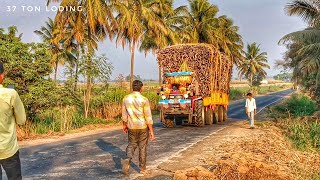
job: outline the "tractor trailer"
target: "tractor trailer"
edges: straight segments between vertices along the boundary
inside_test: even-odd
[[[157,52],[157,60],[163,75],[163,80],[159,94],[161,98],[159,102],[160,120],[166,128],[174,127],[175,124],[191,124],[197,126],[211,125],[228,120],[227,119],[227,112],[229,100],[230,86],[231,75],[232,75],[233,62],[222,53],[215,47],[209,44],[182,44],[167,47],[158,51]]]

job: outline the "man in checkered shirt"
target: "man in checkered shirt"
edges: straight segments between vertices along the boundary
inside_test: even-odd
[[[135,80],[132,85],[133,91],[132,93],[124,97],[122,107],[122,115],[123,129],[124,133],[128,133],[128,145],[126,150],[127,158],[122,161],[122,165],[123,173],[127,175],[129,174],[130,163],[134,155],[135,148],[139,148],[139,161],[140,173],[145,174],[146,172],[146,165],[147,147],[149,136],[151,141],[155,140],[154,139],[153,123],[151,111],[149,102],[147,98],[141,95],[143,84],[140,80]]]

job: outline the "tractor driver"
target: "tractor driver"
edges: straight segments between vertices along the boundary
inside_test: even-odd
[[[177,84],[173,84],[172,87],[172,92],[170,93],[175,94],[180,94],[179,87],[181,85]]]

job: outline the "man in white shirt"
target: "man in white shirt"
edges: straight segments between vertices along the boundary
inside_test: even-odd
[[[254,116],[256,113],[256,102],[254,98],[252,97],[252,93],[248,93],[247,96],[245,108],[246,108],[246,114],[247,114],[250,121],[250,129],[254,129]]]

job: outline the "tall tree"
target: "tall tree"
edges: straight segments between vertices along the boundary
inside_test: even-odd
[[[184,22],[182,26],[182,31],[180,34],[183,42],[188,43],[207,43],[215,45],[219,50],[228,56],[238,66],[243,60],[243,44],[241,34],[240,36],[238,32],[239,28],[233,24],[232,20],[225,16],[217,16],[219,10],[217,6],[212,4],[207,0],[189,0],[189,11],[188,15],[182,15],[181,19],[184,19]]]
[[[154,55],[156,50],[172,45],[181,43],[181,39],[178,32],[181,32],[181,26],[183,22],[181,14],[188,14],[187,7],[183,6],[173,9],[173,0],[156,0],[152,3],[151,7],[162,22],[164,26],[160,28],[147,29],[139,49],[140,51],[144,51],[145,53],[152,52]],[[159,65],[159,84],[163,83],[162,82],[162,69]]]
[[[218,17],[217,14],[219,10],[217,6],[210,4],[208,0],[189,0],[189,8],[186,6],[181,6],[175,9],[172,8],[172,1],[168,0],[158,0],[153,3],[153,8],[158,15],[163,20],[165,27],[164,27],[166,31],[162,31],[162,29],[148,30],[142,42],[140,49],[146,52],[155,50],[170,45],[181,43],[208,43],[213,44],[222,52],[228,56],[234,62],[235,62],[238,66],[243,59],[243,47],[242,38],[238,33],[239,28],[233,25],[233,21],[225,16]],[[161,84],[161,66],[159,69],[159,80]]]
[[[61,43],[62,39],[61,40],[58,34],[59,32],[57,26],[51,18],[48,18],[48,21],[47,21],[45,26],[42,26],[40,30],[33,31],[38,35],[39,35],[44,42],[44,43],[48,45],[48,48],[50,52],[51,56],[51,62],[54,68],[54,79],[56,82],[57,78],[58,70],[58,65],[60,64],[64,64],[64,62],[66,55],[66,51],[61,47]]]
[[[132,84],[134,77],[135,50],[139,46],[146,35],[148,30],[160,29],[165,30],[165,26],[163,22],[156,12],[153,6],[153,1],[147,0],[138,0],[140,1],[132,0],[119,0],[114,2],[114,7],[117,13],[116,19],[117,21],[117,26],[116,30],[117,38],[116,37],[117,44],[121,44],[123,48],[128,43],[131,55],[130,76],[130,89],[132,89]]]
[[[296,80],[296,82],[302,82],[302,77],[307,77],[316,74],[316,86],[319,86],[320,82],[320,58],[318,54],[320,47],[320,5],[318,1],[312,0],[296,0],[287,5],[285,9],[288,15],[292,16],[294,15],[300,17],[307,23],[309,27],[303,30],[291,33],[285,36],[280,40],[279,44],[286,45],[289,51],[286,53],[284,58],[285,62],[278,62],[284,64],[288,67],[289,65],[293,70],[294,77]]]
[[[111,39],[113,33],[112,28],[114,21],[113,11],[112,10],[110,1],[100,0],[83,0],[79,1],[75,0],[48,0],[48,4],[52,2],[60,2],[60,6],[64,7],[69,6],[82,7],[82,11],[62,11],[58,12],[56,16],[55,21],[60,29],[60,32],[71,32],[71,41],[67,41],[69,42],[76,41],[78,45],[83,47],[83,51],[87,58],[87,64],[88,70],[87,72],[91,72],[90,68],[93,66],[92,59],[98,47],[98,42],[104,40],[108,35]],[[92,84],[93,78],[91,77],[91,73],[88,73],[87,76],[86,88],[84,101],[85,105],[84,107],[89,108],[91,96]],[[89,113],[85,113],[85,117],[87,117]],[[84,112],[89,112],[86,108]]]
[[[256,44],[257,43],[247,44],[247,49],[245,53],[245,59],[240,65],[238,68],[239,72],[239,74],[243,75],[248,78],[251,87],[252,85],[253,87],[253,79],[255,74],[258,74],[263,77],[266,77],[267,74],[264,69],[266,68],[270,68],[270,66],[268,64],[267,57],[267,53],[265,52],[261,52],[260,46]]]
[[[184,41],[190,43],[213,43],[215,39],[214,36],[214,31],[213,27],[217,24],[219,24],[220,19],[216,17],[219,10],[217,6],[215,5],[210,4],[208,0],[190,0],[189,3],[189,12],[188,16],[185,17],[184,28],[185,31],[184,34],[186,38]]]

